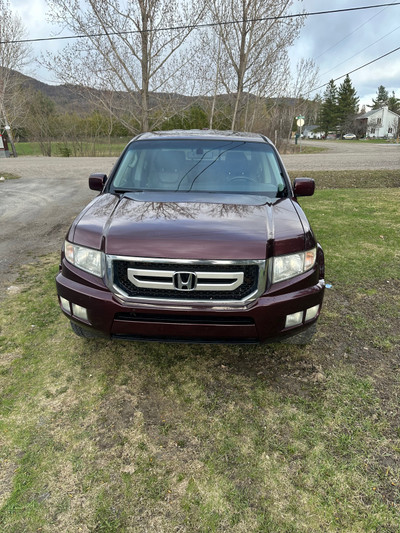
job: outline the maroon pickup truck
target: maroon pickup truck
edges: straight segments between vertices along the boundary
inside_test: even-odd
[[[291,184],[280,157],[272,143],[266,137],[257,134],[192,130],[148,133],[136,136],[126,147],[110,175],[94,174],[89,177],[89,187],[101,192],[78,216],[68,231],[62,252],[60,270],[56,281],[60,306],[77,335],[88,338],[100,336],[123,339],[189,342],[212,342],[242,343],[288,341],[303,344],[311,340],[321,308],[324,291],[324,255],[296,198],[314,194],[314,180],[299,177]]]

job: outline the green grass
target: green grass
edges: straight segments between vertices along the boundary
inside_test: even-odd
[[[5,173],[0,171],[0,176],[5,178],[5,180],[9,180],[18,179],[20,178],[20,176],[12,173]]]
[[[301,200],[326,251],[327,277],[334,287],[327,291],[317,339],[307,349],[290,346],[196,346],[82,340],[74,336],[56,303],[54,280],[59,258],[54,254],[23,270],[19,283],[23,292],[4,301],[0,313],[0,524],[1,532],[40,531],[140,532],[144,531],[314,533],[399,532],[400,474],[398,459],[400,444],[398,355],[399,343],[398,217],[399,189],[320,189],[314,197]]]
[[[371,138],[367,139],[361,139],[360,142],[364,142],[370,144],[382,144],[393,143],[397,143],[397,139],[378,139]]]
[[[101,140],[94,142],[73,142],[51,141],[51,155],[56,157],[75,156],[119,156],[131,138],[123,138],[121,139],[112,139],[111,143],[108,143],[107,140]],[[19,156],[39,156],[43,155],[39,142],[21,142],[16,144],[16,149]],[[307,154],[312,153],[316,153],[325,151],[324,147],[319,147],[306,145],[301,147],[301,153]],[[287,147],[287,153],[300,153],[300,145],[291,145]]]
[[[119,156],[126,145],[130,138],[121,138],[119,139],[112,139],[110,144],[107,140],[101,140],[94,142],[87,141],[77,142],[51,141],[51,155],[56,157],[75,156],[89,156],[93,157],[104,156]],[[16,148],[18,156],[39,156],[43,155],[40,144],[37,142],[20,142],[16,144]]]
[[[393,278],[398,268],[398,242],[399,236],[398,207],[400,200],[400,189],[360,189],[356,191],[349,189],[339,189],[334,191],[327,189],[316,192],[312,198],[301,199],[301,204],[305,209],[319,239],[323,245],[327,242],[327,277],[333,281],[345,284],[363,283],[373,280],[378,283]]]

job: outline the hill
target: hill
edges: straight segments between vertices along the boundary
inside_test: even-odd
[[[70,85],[49,85],[34,78],[12,70],[12,75],[18,78],[19,83],[25,88],[33,92],[40,91],[47,97],[53,101],[56,106],[58,112],[82,112],[84,113],[91,112],[95,107],[75,89],[78,89]]]
[[[18,82],[25,88],[33,92],[40,91],[54,102],[58,112],[63,113],[73,112],[80,113],[89,113],[96,109],[96,105],[84,96],[85,88],[66,84],[62,85],[53,85],[47,84],[27,75],[12,70],[12,76],[18,77]],[[165,102],[173,103],[178,107],[185,107],[199,100],[198,98],[177,94],[168,94],[159,93],[150,95],[150,106],[156,104],[156,100],[165,99]],[[118,107],[123,107],[127,104],[128,94],[124,92],[114,92],[113,96],[114,104],[118,104]],[[91,89],[92,93],[100,97],[102,93],[99,90]]]

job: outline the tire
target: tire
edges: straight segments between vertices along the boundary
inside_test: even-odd
[[[101,336],[101,335],[94,331],[84,328],[81,327],[75,323],[71,321],[70,323],[73,331],[78,337],[89,339],[97,338]]]
[[[292,337],[290,337],[284,340],[283,343],[287,344],[296,345],[305,345],[310,344],[316,332],[317,328],[316,322],[309,327],[305,330],[298,334]]]

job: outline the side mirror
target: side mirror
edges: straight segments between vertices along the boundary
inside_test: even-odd
[[[314,194],[315,188],[315,182],[313,179],[309,178],[296,178],[293,183],[293,188],[295,197],[302,196],[311,196]]]
[[[96,174],[91,174],[89,178],[89,188],[92,190],[99,191],[101,192],[107,179],[107,175],[106,174],[94,173]]]

